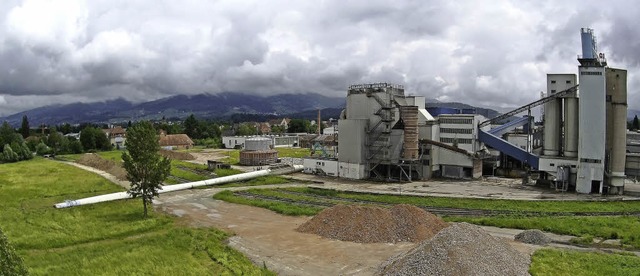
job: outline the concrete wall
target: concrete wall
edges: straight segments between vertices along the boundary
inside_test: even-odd
[[[340,177],[342,177],[350,179],[364,179],[368,178],[368,176],[365,170],[365,165],[363,164],[352,163],[340,162],[338,166],[339,166],[339,173]]]
[[[578,193],[592,193],[592,186],[600,186],[597,191],[602,193],[602,186],[604,178],[605,146],[605,92],[606,88],[605,83],[605,67],[588,67],[582,66],[578,68],[580,73],[579,108],[579,162],[576,189]]]
[[[347,119],[345,120],[339,120],[339,131],[340,135],[338,135],[339,158],[340,162],[351,163],[366,163],[366,152],[365,143],[367,138],[365,130],[368,123],[368,119]]]

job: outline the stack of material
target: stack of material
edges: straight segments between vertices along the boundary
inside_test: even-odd
[[[456,223],[444,229],[431,239],[420,244],[408,252],[392,258],[380,267],[378,273],[380,275],[514,275],[527,275],[530,263],[530,258],[514,249],[508,244],[491,236],[478,227],[467,223]]]
[[[551,239],[544,234],[545,233],[537,229],[533,229],[531,230],[527,230],[520,233],[515,236],[515,240],[518,241],[525,243],[539,245],[545,245],[551,242]]]
[[[301,232],[316,234],[327,238],[364,243],[411,242],[418,242],[432,237],[442,229],[449,225],[438,217],[419,208],[409,205],[397,205],[390,209],[370,206],[344,205],[337,205],[323,211],[301,226],[297,230]]]

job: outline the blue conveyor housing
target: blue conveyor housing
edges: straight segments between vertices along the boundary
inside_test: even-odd
[[[528,165],[536,171],[539,167],[539,157],[535,155],[524,150],[517,146],[512,144],[505,140],[491,133],[478,129],[478,139],[486,145],[491,147],[507,155]]]
[[[488,131],[489,133],[494,135],[498,137],[500,137],[504,134],[518,127],[525,125],[530,119],[530,117],[526,116],[519,118],[511,121]]]

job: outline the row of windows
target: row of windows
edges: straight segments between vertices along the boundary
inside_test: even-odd
[[[566,82],[565,80],[566,84],[571,84],[571,80],[566,80]],[[556,80],[551,80],[551,83],[554,84],[556,83]]]
[[[441,128],[440,131],[441,133],[445,133],[462,134],[472,134],[472,129],[466,129],[448,128]]]
[[[581,75],[602,75],[602,72],[596,72],[584,71],[579,73],[581,73]]]
[[[458,144],[470,144],[472,143],[472,139],[455,138],[451,138],[441,137],[440,140],[440,142],[445,143],[451,143],[451,144],[455,143],[456,140]]]
[[[463,119],[445,118],[440,118],[440,123],[443,124],[472,124],[473,120],[474,119]]]

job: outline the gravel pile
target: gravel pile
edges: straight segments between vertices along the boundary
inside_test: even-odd
[[[537,229],[533,229],[531,230],[527,230],[520,233],[515,236],[515,240],[521,242],[530,244],[541,245],[545,245],[551,242],[551,239],[544,234],[545,233]]]
[[[297,230],[301,232],[314,234],[333,239],[363,243],[411,242],[418,242],[432,237],[442,229],[449,225],[438,217],[415,206],[402,204],[394,206],[390,209],[379,207],[351,205],[338,205],[324,210],[305,223],[300,226]]]
[[[516,275],[527,275],[530,263],[530,258],[514,249],[504,241],[496,239],[477,226],[465,223],[455,223],[441,231],[430,240],[424,242],[407,252],[392,258],[380,267],[377,274],[382,275]]]
[[[121,165],[114,162],[110,160],[105,159],[96,154],[92,153],[88,153],[81,156],[76,162],[83,165],[95,168],[96,169],[104,171],[114,176],[119,180],[127,180],[126,176],[127,174],[125,169]]]

